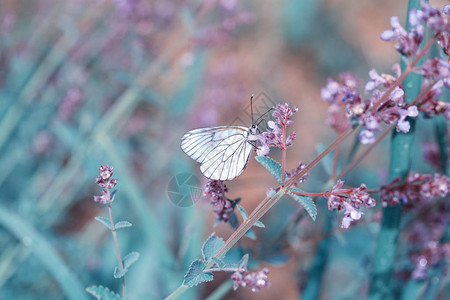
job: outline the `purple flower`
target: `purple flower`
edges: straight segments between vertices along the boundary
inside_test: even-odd
[[[413,17],[410,17],[410,24],[412,28],[409,32],[404,29],[400,24],[398,16],[393,16],[390,21],[392,28],[384,31],[381,35],[381,39],[387,41],[396,40],[395,49],[403,55],[408,56],[412,56],[416,55],[422,42],[425,29],[422,25],[417,22],[418,18],[413,15]]]
[[[373,131],[366,130],[362,130],[359,135],[359,140],[361,143],[362,144],[373,144],[375,141],[376,140],[375,135],[373,132]]]
[[[436,174],[433,176],[429,174],[410,173],[405,180],[405,183],[401,184],[399,178],[396,179],[387,185],[381,188],[380,193],[380,198],[384,205],[391,204],[389,205],[394,205],[398,203],[403,203],[407,209],[417,205],[429,202],[434,198],[439,196],[444,198],[449,192],[450,178],[444,175]]]
[[[243,270],[238,270],[232,274],[231,278],[233,281],[233,289],[236,290],[239,286],[246,287],[246,286],[251,288],[253,292],[260,291],[264,287],[270,286],[270,282],[267,279],[267,275],[269,272],[269,268],[264,268],[258,272],[252,273],[247,273],[246,268]]]
[[[285,180],[287,181],[291,178],[295,176],[301,172],[306,166],[307,165],[299,161],[297,168],[292,170],[291,172],[286,172],[286,176]],[[300,183],[303,183],[308,178],[309,174],[307,173],[306,172],[296,183],[295,181],[294,186],[297,186],[299,182]]]
[[[94,201],[103,204],[109,203],[113,201],[114,197],[114,191],[112,194],[110,190],[116,186],[118,182],[118,180],[114,178],[111,178],[114,172],[114,170],[112,166],[107,165],[103,166],[103,165],[99,167],[99,169],[101,173],[95,179],[95,183],[99,185],[99,186],[103,188],[101,196],[94,196]]]
[[[364,206],[368,208],[374,207],[376,204],[375,200],[366,192],[367,188],[365,184],[361,184],[359,188],[355,188],[343,190],[341,189],[344,183],[342,180],[338,180],[337,182],[330,191],[324,194],[324,196],[328,201],[328,210],[334,210],[341,211],[345,209],[344,216],[341,223],[341,228],[347,229],[353,221],[359,220],[364,213],[359,210]]]
[[[233,202],[224,195],[228,192],[228,188],[222,181],[209,179],[205,187],[204,195],[210,198],[211,204],[213,208],[214,215],[222,222],[227,223],[233,211]]]
[[[258,148],[257,153],[258,156],[267,156],[269,153],[271,147],[277,147],[284,150],[292,145],[296,137],[296,133],[291,133],[288,137],[285,136],[287,127],[291,126],[294,122],[290,118],[294,113],[298,111],[298,108],[296,107],[291,108],[286,102],[284,105],[280,104],[277,105],[273,113],[273,117],[275,117],[275,121],[271,120],[267,122],[268,127],[266,131],[252,137],[251,138],[259,141],[260,145]]]

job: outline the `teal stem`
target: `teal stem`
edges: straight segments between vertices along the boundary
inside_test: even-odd
[[[383,216],[372,267],[368,299],[372,300],[379,299],[395,299],[392,283],[392,276],[395,263],[396,253],[402,213],[402,204],[386,207],[383,211]],[[411,126],[410,131],[406,134],[397,132],[394,128],[391,141],[389,176],[388,180],[391,181],[396,178],[405,179],[410,170],[412,146],[414,140],[415,124],[414,120],[409,119]],[[406,94],[406,101],[410,103],[419,95],[423,81],[419,75],[412,73],[405,78],[403,83],[403,87]],[[408,11],[413,8],[419,8],[419,0],[409,0]],[[406,64],[402,61],[402,70],[406,69]],[[407,19],[406,24],[406,29],[409,30],[409,23]]]

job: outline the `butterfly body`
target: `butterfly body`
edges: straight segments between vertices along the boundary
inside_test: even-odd
[[[249,137],[257,133],[257,126],[253,125],[249,128],[238,126],[219,126],[189,130],[182,138],[181,147],[184,152],[193,159],[200,163],[200,170],[205,177],[215,180],[230,180],[240,175],[245,168],[252,151],[253,146],[252,141]]]

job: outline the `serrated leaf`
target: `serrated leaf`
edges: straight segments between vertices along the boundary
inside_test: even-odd
[[[139,259],[140,255],[138,252],[131,252],[125,256],[123,260],[124,267],[125,269],[129,269],[132,264],[133,264]]]
[[[238,208],[238,209],[244,221],[247,221],[248,219],[248,215],[246,211],[242,206],[238,205],[235,206]]]
[[[216,236],[213,232],[210,237],[206,240],[202,247],[202,255],[205,262],[208,262],[211,258],[215,256],[222,246],[223,246],[224,242],[222,238]]]
[[[192,287],[204,282],[212,281],[213,279],[213,274],[208,272],[203,272],[204,266],[205,268],[205,264],[202,260],[198,259],[194,261],[193,261],[190,266],[188,271],[184,277],[183,285],[190,287]]]
[[[299,202],[308,213],[313,220],[315,220],[317,215],[317,211],[315,203],[314,203],[310,197],[294,194],[290,190],[288,194],[296,201]],[[299,189],[295,188],[292,191],[301,193],[304,192]]]
[[[133,225],[130,222],[126,221],[119,221],[121,222],[117,222],[114,227],[116,230],[118,229],[130,227]]]
[[[129,270],[124,268],[122,272],[119,267],[116,266],[114,270],[114,275],[113,273],[114,278],[118,279],[123,277],[128,271]]]
[[[93,286],[86,288],[86,291],[91,294],[97,299],[100,300],[120,300],[121,298],[119,295],[110,290],[106,287],[100,286]]]
[[[221,269],[223,269],[225,266],[226,265],[224,261],[218,258],[214,257],[212,257],[212,259],[217,266]]]
[[[261,228],[265,228],[265,225],[260,221],[256,221],[253,226],[260,227]]]
[[[256,236],[253,230],[249,230],[245,233],[245,237],[246,236],[251,239],[254,240],[256,240]]]
[[[139,259],[140,255],[138,252],[131,252],[124,257],[123,262],[123,270],[121,271],[119,267],[115,267],[114,274],[114,278],[120,278],[124,276],[128,271],[128,270],[132,264],[133,264]]]
[[[246,267],[248,263],[249,257],[248,253],[247,255],[246,253],[241,259],[239,262],[237,268],[238,266],[238,270],[239,269],[243,267]]]
[[[282,184],[282,169],[280,164],[271,158],[262,156],[257,156],[256,159],[259,163],[271,173],[278,182],[280,184]]]
[[[114,230],[109,219],[102,217],[97,216],[96,218],[95,216],[95,220],[101,223],[106,226],[110,231]]]

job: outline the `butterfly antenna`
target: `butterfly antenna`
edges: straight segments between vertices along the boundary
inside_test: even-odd
[[[263,117],[265,115],[274,109],[274,107],[271,108],[262,115],[257,119],[255,120],[257,121]]]
[[[252,124],[254,124],[253,115],[253,99],[254,95],[252,93],[251,98],[251,112]]]

